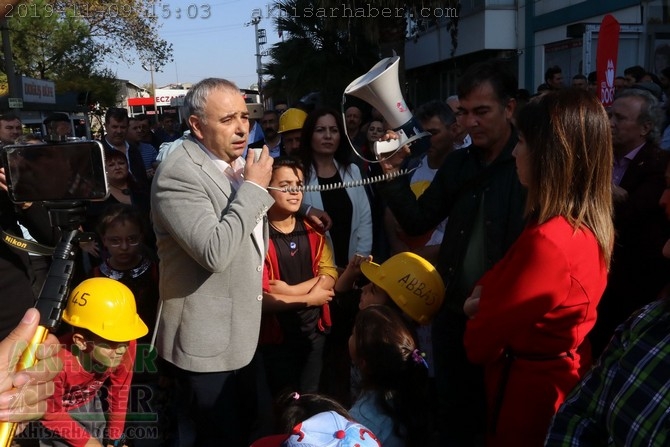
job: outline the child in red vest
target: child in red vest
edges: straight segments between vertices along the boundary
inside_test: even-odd
[[[330,317],[328,303],[334,295],[333,287],[337,276],[332,251],[323,235],[297,214],[302,200],[302,192],[289,192],[284,189],[303,185],[303,170],[299,161],[288,157],[280,157],[274,160],[272,178],[268,190],[276,201],[267,213],[270,227],[270,242],[265,262],[263,312],[260,347],[272,396],[277,396],[282,390],[298,390],[302,392],[315,392],[318,388],[322,366],[325,337],[330,327]]]

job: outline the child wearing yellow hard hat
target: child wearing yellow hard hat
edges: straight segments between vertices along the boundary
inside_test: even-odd
[[[359,308],[364,308],[373,304],[386,304],[393,303],[405,314],[417,323],[423,325],[428,324],[440,308],[444,298],[445,287],[441,277],[433,265],[417,254],[410,252],[402,252],[393,256],[381,264],[374,263],[371,257],[355,256],[341,275],[335,285],[335,292],[350,292],[361,273],[371,282],[361,289],[361,298]]]
[[[375,305],[384,305],[394,308],[405,317],[405,320],[410,320],[418,326],[428,325],[439,309],[443,302],[445,287],[440,275],[432,264],[417,254],[410,252],[402,252],[393,256],[381,264],[373,262],[372,257],[354,256],[340,275],[335,285],[336,297],[340,302],[346,300],[340,297],[348,295],[349,300],[354,299],[360,294],[359,310]],[[338,396],[346,402],[351,397],[356,398],[360,392],[360,372],[356,367],[352,367],[344,373],[340,367],[340,375],[345,376],[349,394],[345,398]],[[361,287],[357,287],[363,275],[371,282]],[[420,341],[422,349],[429,349],[431,344]],[[414,331],[419,328],[409,324],[410,328]],[[422,358],[426,358],[426,354],[422,352]]]
[[[64,446],[87,447],[103,445],[123,446],[125,421],[136,350],[136,340],[147,334],[148,328],[138,315],[133,294],[124,284],[109,278],[91,278],[82,282],[71,292],[62,319],[74,329],[60,338],[65,348],[59,351],[64,367],[54,380],[55,387],[53,396],[47,401],[47,411],[42,422],[46,430],[40,441],[40,446]],[[107,388],[107,415],[103,412],[100,392],[103,387]]]

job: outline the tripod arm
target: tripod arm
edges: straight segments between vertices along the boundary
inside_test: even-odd
[[[78,230],[71,230],[64,233],[54,252],[52,263],[49,269],[46,279],[35,306],[40,312],[40,326],[46,327],[49,331],[53,331],[57,329],[60,323],[63,311],[67,303],[67,299],[74,271],[77,243]]]
[[[36,352],[38,347],[47,337],[49,333],[56,330],[60,324],[63,311],[67,303],[67,299],[74,270],[77,236],[79,232],[76,228],[64,232],[54,252],[53,259],[46,280],[35,305],[40,313],[40,324],[28,346],[22,354],[16,368],[19,371],[33,366],[36,362]],[[0,447],[10,447],[16,430],[16,423],[8,422],[1,422],[0,427]]]

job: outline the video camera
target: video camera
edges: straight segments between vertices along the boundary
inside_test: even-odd
[[[82,238],[79,229],[85,215],[84,201],[105,199],[109,193],[105,168],[104,150],[100,142],[92,141],[72,142],[25,145],[11,145],[3,147],[0,152],[10,199],[15,203],[32,202],[43,202],[48,211],[52,226],[60,229],[61,239],[53,250],[52,261],[45,281],[35,305],[40,313],[40,325],[28,346],[22,354],[16,366],[17,371],[28,368],[36,362],[36,348],[47,336],[49,332],[55,332],[61,321],[75,269],[75,257]],[[0,422],[0,446],[10,446],[16,430],[16,423]]]
[[[22,145],[9,145],[2,148],[0,154],[5,171],[6,180],[10,199],[15,203],[32,202],[91,201],[104,200],[109,193],[105,170],[104,148],[99,141],[78,141],[74,142]]]

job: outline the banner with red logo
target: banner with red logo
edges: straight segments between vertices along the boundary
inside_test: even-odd
[[[601,103],[606,107],[612,104],[615,90],[614,85],[614,79],[616,75],[616,71],[619,40],[620,27],[619,23],[612,15],[608,14],[602,20],[598,37],[598,41],[596,57],[596,62],[598,93]]]

